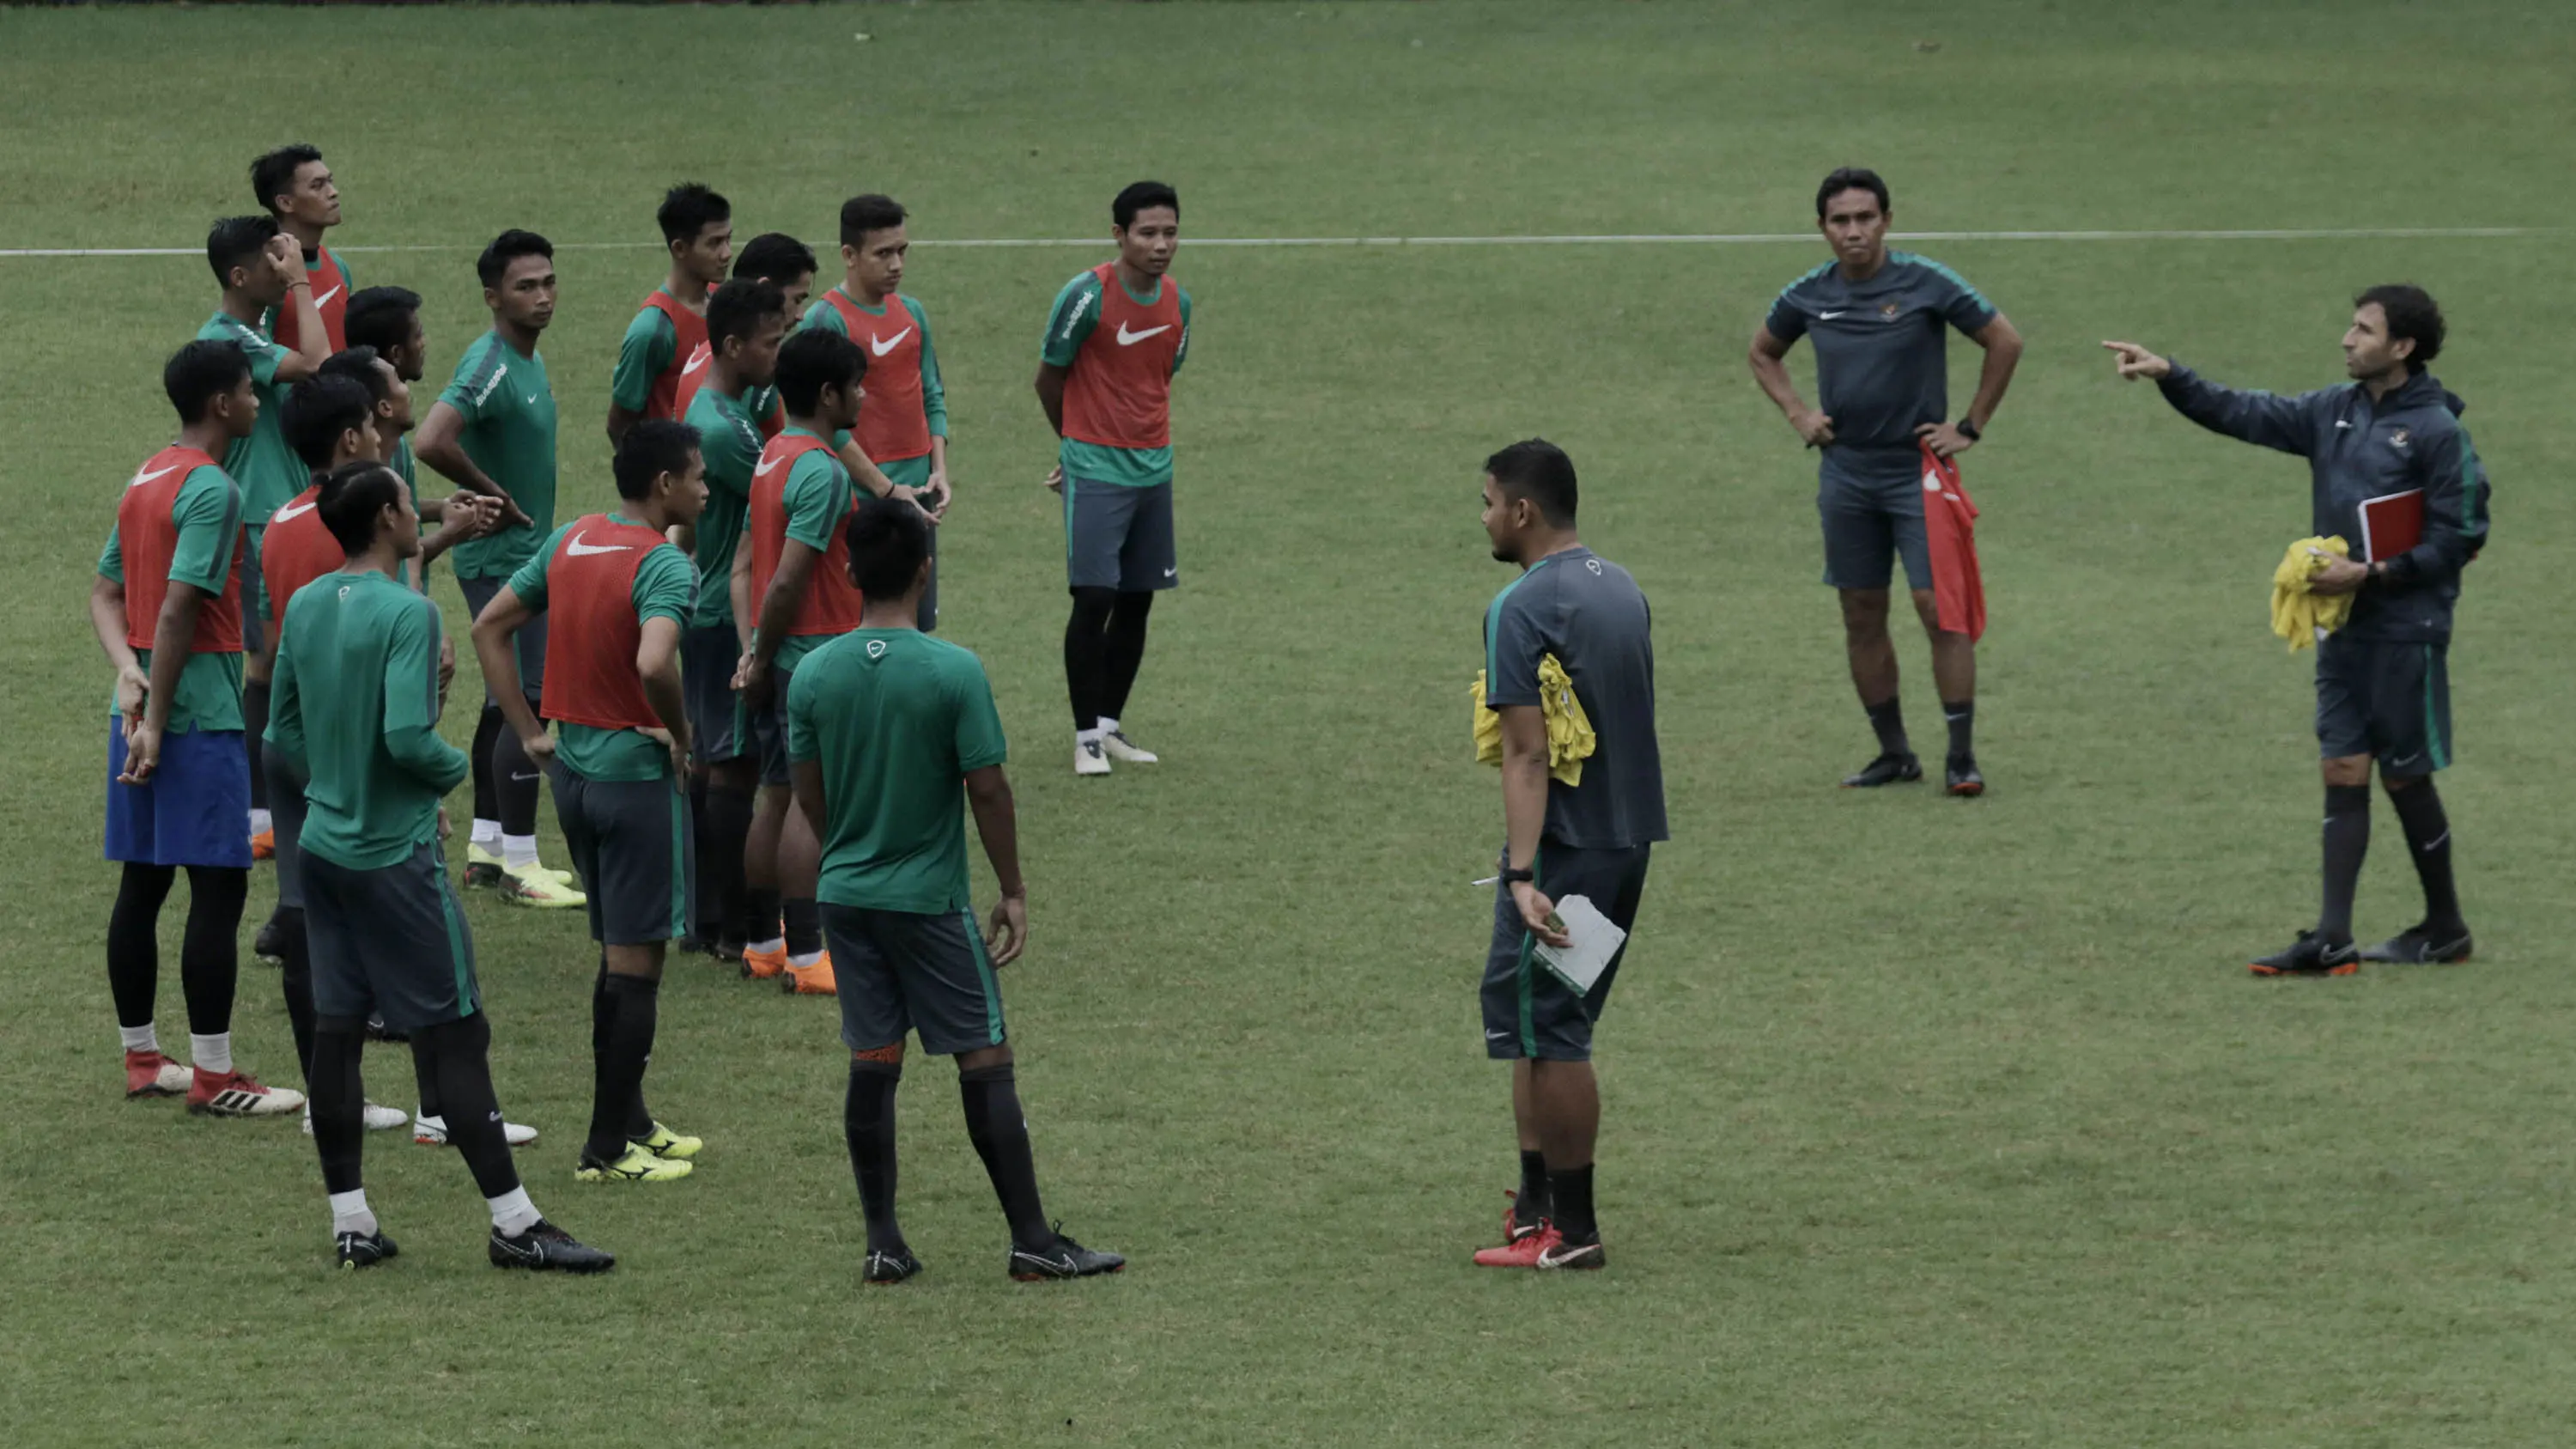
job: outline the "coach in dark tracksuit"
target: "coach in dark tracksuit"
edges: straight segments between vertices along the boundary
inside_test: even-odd
[[[2343,345],[2351,383],[2289,397],[2225,388],[2132,343],[2110,342],[2122,378],[2152,377],[2177,411],[2212,431],[2310,459],[2314,533],[2352,541],[2354,558],[2334,560],[2311,581],[2314,592],[2354,596],[2346,623],[2318,646],[2317,721],[2326,797],[2323,903],[2319,924],[2285,950],[2251,963],[2257,975],[2350,974],[2362,961],[2465,962],[2473,945],[2454,890],[2449,826],[2431,775],[2449,764],[2452,750],[2446,655],[2462,570],[2484,544],[2489,528],[2488,484],[2467,431],[2457,420],[2465,405],[2424,370],[2440,351],[2445,325],[2433,298],[2412,286],[2381,286],[2360,294]],[[2374,759],[2407,838],[2426,899],[2426,920],[2377,946],[2357,950],[2350,931],[2353,896],[2368,843],[2370,771]],[[2363,557],[2361,504],[2412,490],[2423,492],[2421,539],[2403,551]]]

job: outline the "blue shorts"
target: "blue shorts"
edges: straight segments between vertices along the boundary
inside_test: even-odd
[[[126,765],[127,751],[122,719],[110,716],[104,853],[107,860],[161,866],[251,867],[248,761],[242,731],[193,730],[163,734],[159,764],[149,782],[138,786],[117,782]]]

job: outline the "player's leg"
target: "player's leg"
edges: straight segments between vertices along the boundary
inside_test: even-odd
[[[106,935],[108,977],[124,1054],[128,1097],[184,1095],[191,1081],[189,1068],[171,1060],[160,1050],[155,1022],[157,987],[157,921],[175,879],[176,869],[130,860],[124,864]]]
[[[2316,722],[2324,797],[2324,819],[2321,834],[2321,902],[2316,928],[2300,932],[2289,947],[2249,963],[2255,975],[2348,975],[2358,969],[2359,953],[2350,935],[2353,901],[2369,842],[2372,747],[2372,680],[2376,646],[2337,634],[2320,643],[2316,668]]]
[[[691,892],[690,826],[684,797],[665,781],[584,781],[567,769],[557,771],[558,816],[575,857],[589,885],[594,936],[603,944],[602,970],[595,996],[594,1110],[576,1173],[584,1181],[671,1181],[687,1175],[701,1140],[673,1132],[653,1119],[641,1090],[658,1027],[658,1000],[667,944],[686,930]]]
[[[1974,755],[1975,680],[1976,668],[1974,640],[1966,633],[1940,627],[1937,597],[1933,589],[1918,587],[1911,590],[1914,608],[1925,630],[1932,659],[1932,669],[1947,728],[1946,791],[1953,796],[1972,797],[1983,794],[1984,783]]]
[[[939,527],[933,527],[928,532],[930,572],[928,581],[917,607],[916,627],[924,633],[936,633],[939,613]]]
[[[765,980],[782,976],[787,964],[783,903],[779,882],[779,853],[787,818],[796,811],[791,790],[783,779],[787,766],[783,746],[773,741],[764,744],[761,780],[745,842],[746,913],[749,919],[742,968],[745,978]]]
[[[895,1107],[910,1020],[890,963],[873,936],[874,912],[826,903],[821,908],[822,929],[835,959],[843,1042],[852,1052],[844,1106],[845,1139],[864,1215],[868,1248],[862,1281],[879,1284],[899,1283],[921,1271],[921,1265],[909,1250],[896,1214],[897,1170]]]
[[[786,963],[780,986],[790,994],[831,995],[835,989],[832,962],[824,941],[816,900],[822,846],[802,809],[789,804],[779,834],[776,876],[781,897],[781,917]],[[783,704],[792,681],[787,671],[779,672],[775,693],[781,707],[775,727],[783,763],[786,728]]]
[[[308,1118],[329,1199],[337,1259],[345,1269],[364,1268],[396,1255],[396,1245],[383,1235],[364,1192],[362,1169],[365,1107],[361,1065],[367,1019],[375,1010],[363,953],[370,945],[366,873],[350,871],[327,860],[308,859],[302,872],[295,915],[299,952],[316,964],[307,986],[314,1018],[311,1051],[304,1067],[310,1098]]]
[[[500,800],[495,769],[499,740],[508,730],[488,680],[470,751],[473,813],[463,882],[469,887],[498,887],[501,875]],[[469,617],[479,617],[505,581],[499,577],[467,578],[459,575],[458,583]]]
[[[503,899],[510,903],[544,909],[574,909],[586,905],[586,897],[570,873],[544,867],[539,858],[536,831],[543,773],[528,756],[514,731],[504,730],[495,747],[494,777],[500,812]],[[520,627],[513,639],[525,697],[532,711],[540,711],[550,615],[539,610]]]
[[[1146,489],[1136,489],[1127,534],[1121,548],[1119,590],[1105,630],[1103,690],[1097,724],[1105,752],[1116,762],[1155,763],[1159,757],[1131,741],[1121,722],[1146,649],[1148,619],[1156,591],[1177,587],[1176,539],[1172,510],[1172,485],[1168,482]]]
[[[187,866],[191,900],[180,952],[181,977],[190,1019],[193,1073],[187,1106],[192,1113],[225,1116],[264,1116],[299,1113],[305,1101],[300,1090],[267,1087],[234,1066],[230,1031],[238,977],[240,925],[247,896],[251,852],[239,821],[246,818],[249,774],[243,741],[232,732],[197,730],[164,736],[162,766],[154,778],[155,834],[165,862]]]
[[[696,909],[692,934],[698,947],[724,960],[738,960],[744,939],[743,854],[753,808],[752,793],[757,784],[746,711],[730,684],[739,651],[737,634],[729,624],[690,629],[682,638],[682,677],[692,740],[693,770],[691,796],[697,862]]]
[[[1101,740],[1099,718],[1105,713],[1109,682],[1109,628],[1122,584],[1121,559],[1139,490],[1067,476],[1062,483],[1066,523],[1067,577],[1072,603],[1064,644],[1066,678],[1076,732],[1075,771],[1078,775],[1098,775],[1110,772],[1110,759]]]
[[[2474,944],[2459,903],[2453,871],[2450,824],[2433,773],[2448,766],[2452,752],[2446,645],[2440,643],[2390,644],[2381,648],[2381,682],[2376,694],[2386,738],[2378,754],[2381,779],[2401,824],[2425,900],[2425,917],[2413,927],[2362,952],[2365,960],[2410,963],[2455,963],[2469,960]]]
[[[277,748],[263,746],[259,768],[269,782],[278,901],[267,934],[273,932],[274,955],[281,968],[281,988],[296,1045],[299,1070],[305,1074],[309,1096],[316,1025],[299,842],[305,815],[304,778],[292,759]]]
[[[1901,718],[1898,659],[1888,628],[1889,592],[1898,545],[1891,517],[1873,488],[1829,453],[1820,469],[1818,507],[1824,554],[1824,582],[1837,590],[1851,679],[1879,744],[1879,754],[1867,767],[1844,780],[1846,787],[1865,788],[1920,779],[1920,771]]]

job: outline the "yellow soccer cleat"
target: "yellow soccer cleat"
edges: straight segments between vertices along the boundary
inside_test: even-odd
[[[694,1170],[691,1163],[663,1158],[631,1142],[625,1152],[614,1162],[604,1163],[584,1153],[576,1169],[576,1179],[586,1183],[627,1182],[669,1182],[686,1177]]]
[[[677,1161],[692,1159],[702,1150],[703,1141],[700,1137],[677,1134],[657,1120],[647,1135],[630,1139],[633,1145],[662,1158]]]
[[[504,874],[500,881],[501,899],[508,904],[538,909],[567,909],[585,907],[588,901],[585,894],[558,881],[553,874],[542,869],[521,874]]]

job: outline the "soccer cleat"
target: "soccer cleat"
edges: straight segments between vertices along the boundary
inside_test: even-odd
[[[662,1158],[678,1161],[693,1159],[703,1149],[703,1140],[698,1137],[678,1134],[656,1120],[648,1134],[629,1139],[633,1145]]]
[[[387,1131],[401,1128],[410,1122],[409,1115],[400,1110],[364,1100],[361,1113],[363,1129],[369,1131]],[[313,1135],[311,1107],[309,1099],[304,1106],[303,1133],[308,1136]]]
[[[372,1233],[340,1232],[335,1237],[336,1261],[341,1270],[355,1270],[371,1267],[399,1255],[397,1245],[379,1231]]]
[[[1606,1267],[1606,1253],[1597,1236],[1590,1242],[1580,1244],[1570,1243],[1551,1230],[1549,1236],[1553,1241],[1534,1255],[1534,1266],[1541,1270],[1596,1270]]]
[[[1945,769],[1945,794],[1960,798],[1973,798],[1984,794],[1985,783],[1972,757],[1953,756],[1948,759]]]
[[[277,916],[273,914],[263,924],[255,935],[252,947],[254,958],[272,965],[282,965],[282,939]]]
[[[905,1281],[923,1271],[923,1264],[903,1246],[889,1251],[871,1249],[867,1254],[863,1269],[863,1282],[878,1285],[889,1285]]]
[[[1516,1242],[1525,1236],[1546,1226],[1548,1221],[1543,1213],[1535,1224],[1525,1224],[1519,1219],[1517,1190],[1508,1189],[1504,1191],[1508,1202],[1501,1222],[1506,1243]]]
[[[2471,960],[2473,944],[2471,935],[2465,924],[2437,925],[2428,921],[2409,928],[2397,936],[2361,950],[2360,959],[2369,962],[2412,964],[2459,964]]]
[[[1120,1255],[1087,1249],[1061,1233],[1059,1226],[1054,1243],[1048,1249],[1032,1250],[1013,1244],[1006,1267],[1010,1277],[1022,1282],[1066,1279],[1120,1272],[1127,1261]]]
[[[413,1121],[413,1134],[416,1145],[440,1147],[451,1145],[442,1117],[426,1114],[417,1114]],[[503,1125],[506,1144],[514,1149],[526,1146],[537,1140],[538,1132],[534,1127],[505,1121]]]
[[[217,1074],[195,1067],[187,1101],[187,1110],[192,1114],[231,1117],[252,1117],[280,1115],[299,1111],[305,1104],[304,1094],[290,1089],[266,1087],[241,1071]]]
[[[830,956],[826,951],[813,965],[805,967],[786,965],[781,981],[782,989],[789,994],[836,995],[836,982]]]
[[[746,979],[767,980],[778,977],[788,969],[787,953],[783,945],[773,950],[763,950],[746,946],[740,958],[741,973]]]
[[[1922,772],[1918,756],[1907,754],[1881,754],[1860,771],[1844,778],[1842,788],[1875,788],[1894,783],[1913,783],[1922,780]]]
[[[631,1143],[614,1162],[605,1162],[584,1152],[577,1162],[576,1179],[586,1183],[613,1182],[658,1182],[675,1181],[689,1175],[694,1170],[691,1163],[663,1158],[637,1144]]]
[[[268,830],[263,830],[251,835],[250,840],[254,861],[274,860],[276,852],[275,848],[274,827]]]
[[[500,883],[501,899],[507,904],[546,910],[579,908],[587,905],[587,895],[562,883],[554,874],[540,867],[516,874],[504,873]]]
[[[2315,931],[2301,929],[2292,945],[2272,955],[2252,960],[2249,968],[2254,975],[2270,977],[2297,976],[2347,976],[2358,972],[2361,955],[2352,942],[2330,943]]]
[[[586,1246],[542,1218],[518,1237],[505,1236],[496,1226],[491,1233],[488,1246],[488,1258],[497,1267],[586,1274],[607,1271],[615,1266],[615,1255]]]
[[[738,963],[743,959],[746,944],[740,940],[719,937],[708,945],[708,954],[718,961],[726,963]]]
[[[192,1081],[190,1068],[174,1062],[157,1051],[128,1051],[124,1054],[127,1077],[126,1096],[130,1099],[153,1096],[177,1096],[189,1093]]]
[[[1102,749],[1110,759],[1121,762],[1147,764],[1160,762],[1157,755],[1136,745],[1122,730],[1104,732],[1101,738]]]
[[[464,885],[469,888],[496,887],[502,883],[504,876],[503,862],[500,857],[484,849],[478,844],[469,843],[463,880]]]
[[[1075,745],[1074,762],[1074,773],[1078,776],[1103,776],[1111,773],[1112,766],[1101,742],[1097,740],[1078,740]]]

